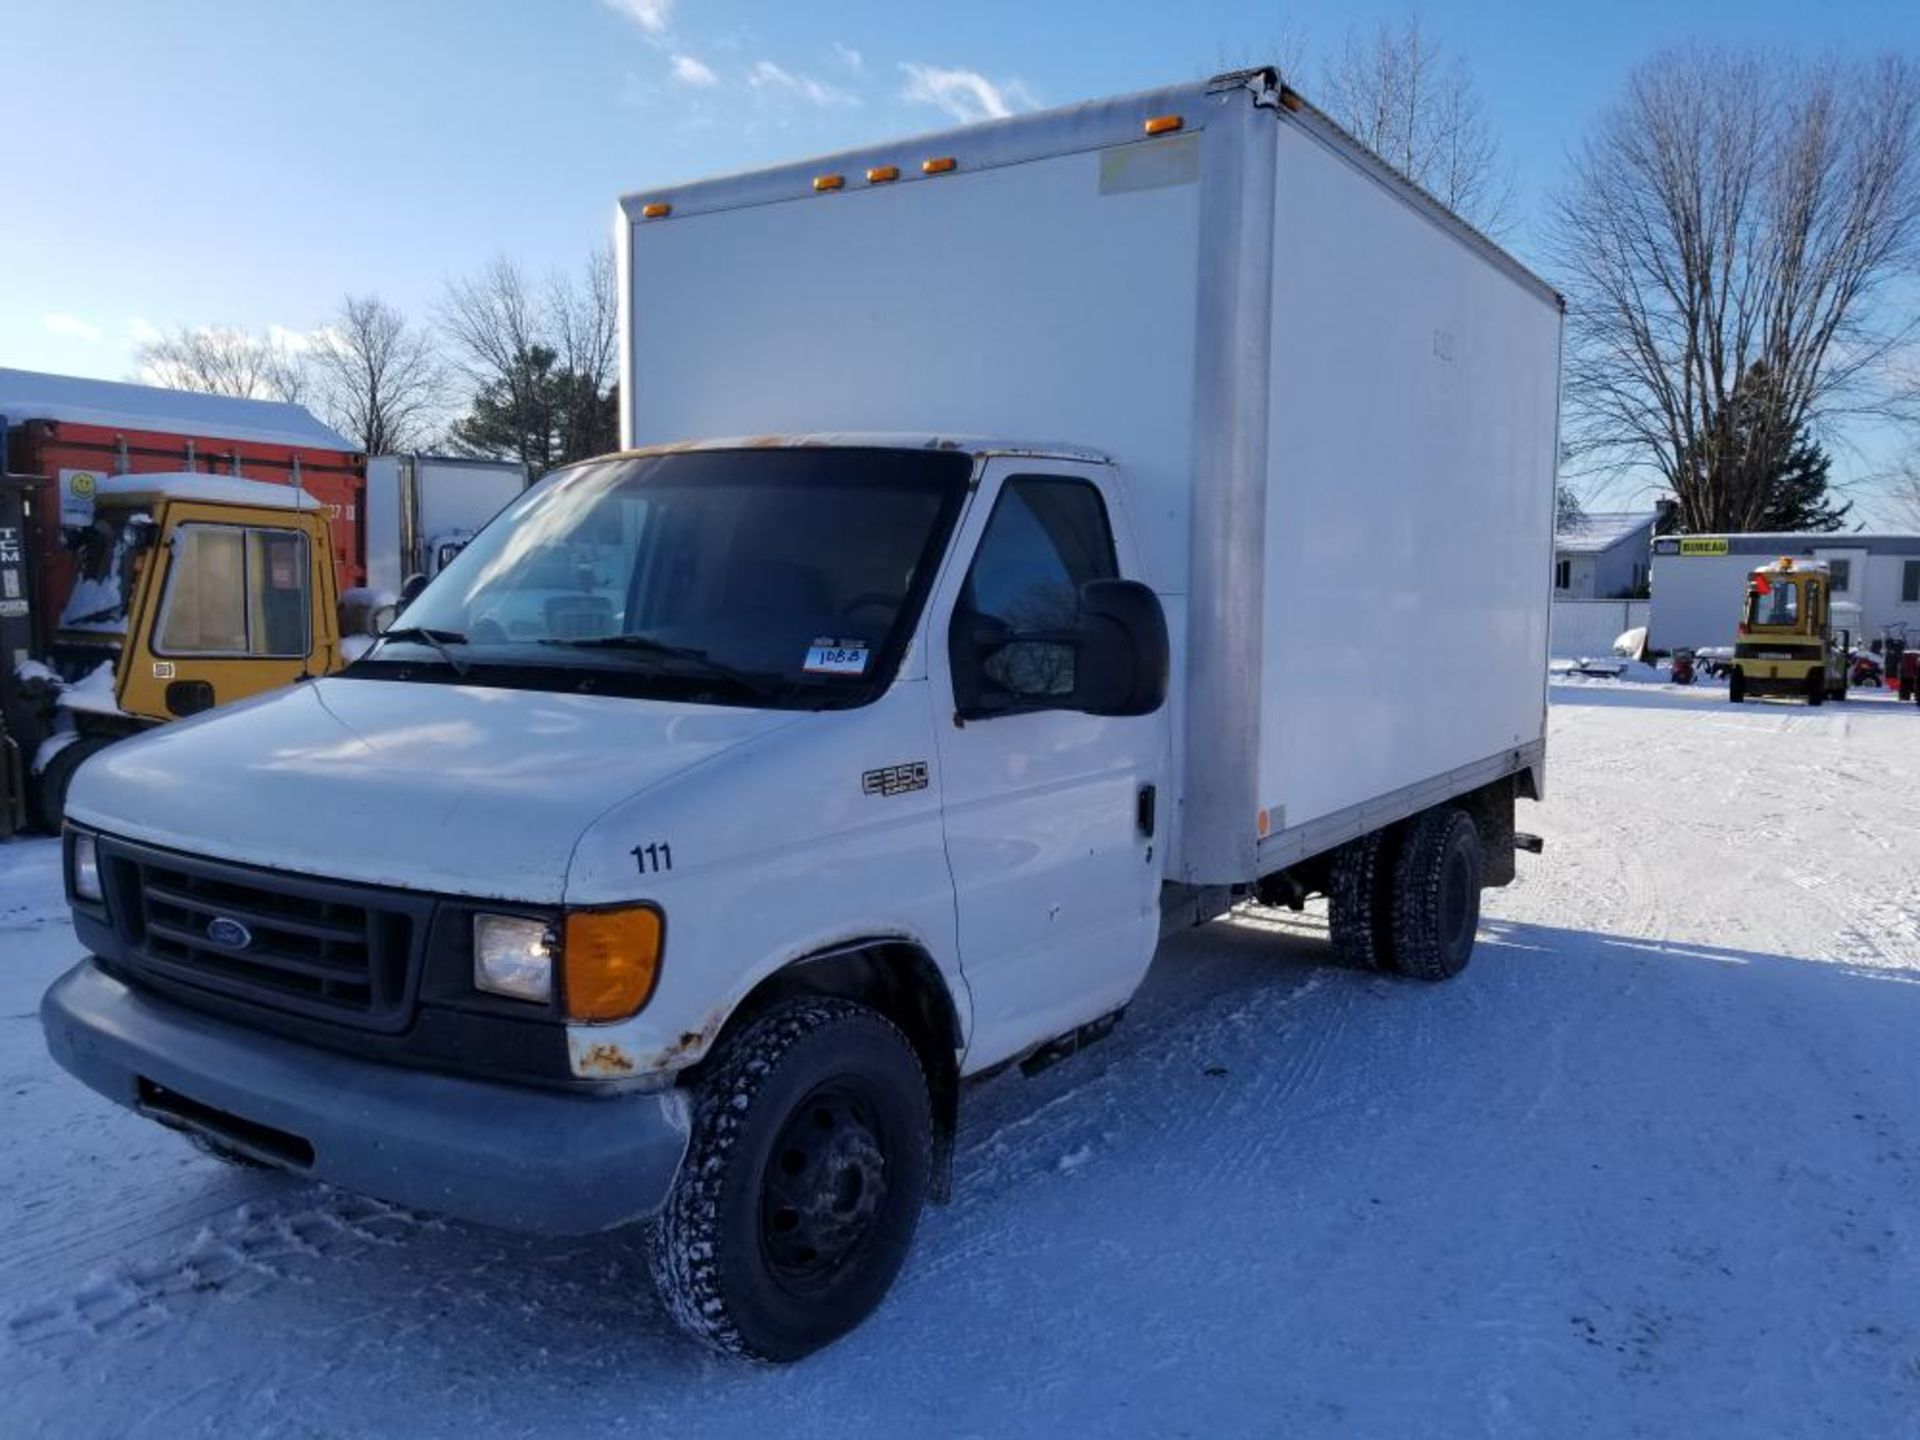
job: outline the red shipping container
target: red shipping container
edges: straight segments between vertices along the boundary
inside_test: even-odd
[[[6,426],[5,471],[43,476],[54,482],[49,501],[38,507],[30,528],[40,647],[49,643],[71,585],[72,561],[61,540],[60,481],[64,471],[97,475],[191,471],[302,486],[326,506],[331,523],[336,569],[342,591],[365,580],[362,526],[365,462],[353,445],[296,404],[200,394],[157,387],[0,369],[0,419]]]

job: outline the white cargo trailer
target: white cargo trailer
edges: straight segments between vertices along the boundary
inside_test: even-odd
[[[496,513],[528,487],[529,475],[525,463],[416,453],[369,456],[366,467],[365,534],[367,585],[371,590],[399,593],[409,577],[417,574],[432,579]]]
[[[1238,901],[1327,895],[1334,948],[1350,962],[1429,980],[1454,975],[1471,955],[1481,888],[1513,878],[1514,802],[1542,786],[1560,308],[1555,293],[1348,138],[1263,70],[630,198],[620,218],[626,452],[559,471],[512,504],[444,569],[373,652],[340,674],[107,751],[79,773],[69,800],[69,895],[90,958],[50,990],[42,1015],[52,1052],[86,1082],[215,1148],[388,1198],[515,1228],[578,1234],[647,1218],[652,1271],[673,1315],[711,1344],[772,1359],[800,1356],[858,1323],[898,1273],[924,1199],[945,1196],[962,1082],[1013,1062],[1034,1069],[1105,1033],[1128,1004],[1166,928],[1205,921]]]
[[[1165,603],[1175,644],[1172,879],[1238,884],[1458,790],[1541,768],[1562,305],[1556,292],[1260,71],[630,197],[617,232],[623,277],[625,444],[813,431],[912,431],[1088,445],[1113,463],[1142,541],[1142,573]]]

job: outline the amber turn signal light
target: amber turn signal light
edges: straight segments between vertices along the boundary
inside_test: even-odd
[[[574,911],[565,917],[563,947],[565,1009],[570,1020],[594,1022],[626,1019],[641,1009],[651,997],[659,978],[663,926],[659,911],[643,906],[617,909]]]

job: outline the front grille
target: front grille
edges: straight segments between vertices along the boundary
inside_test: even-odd
[[[396,1031],[409,1022],[429,903],[395,892],[311,880],[112,843],[102,844],[117,929],[132,963],[156,976],[271,1008],[377,1030]]]

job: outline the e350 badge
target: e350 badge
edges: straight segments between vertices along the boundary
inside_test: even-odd
[[[929,788],[929,767],[927,762],[910,762],[863,772],[861,790],[865,795],[887,797]]]

